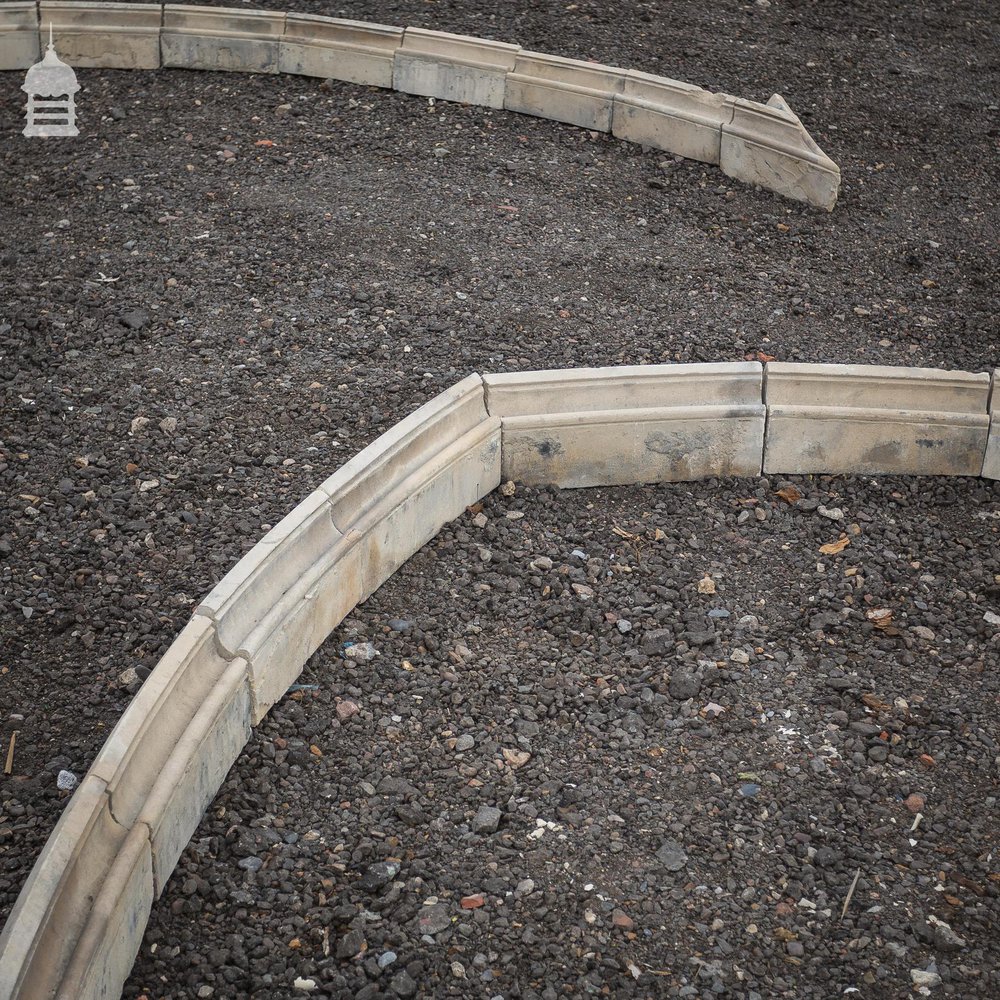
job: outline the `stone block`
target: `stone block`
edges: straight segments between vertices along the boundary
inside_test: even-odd
[[[25,69],[40,60],[38,8],[34,2],[9,2],[0,4],[0,71]]]
[[[152,908],[153,892],[149,831],[140,824],[129,832],[103,881],[95,889],[96,894],[84,929],[55,1000],[118,1000],[142,942],[142,937]]]
[[[361,599],[366,599],[418,550],[435,536],[442,526],[460,515],[463,511],[499,485],[501,472],[501,421],[497,418],[487,418],[470,431],[451,443],[443,443],[438,453],[407,478],[394,484],[394,488],[355,525],[360,553],[358,563],[361,574]]]
[[[222,648],[229,657],[240,655],[252,659],[261,642],[280,620],[275,606],[283,595],[292,591],[294,600],[300,598],[305,591],[304,578],[316,562],[336,546],[341,537],[332,520],[332,506],[325,492],[317,489],[298,505],[276,525],[239,561],[198,605],[196,612],[212,619]]]
[[[990,374],[925,368],[868,365],[771,362],[766,365],[764,401],[769,405],[788,406],[840,407],[869,409],[903,410],[984,415],[989,412]]]
[[[823,365],[774,363],[767,365],[765,391],[768,412],[764,464],[764,473],[806,473],[960,475],[980,475],[989,427],[988,407],[989,375],[928,369],[851,365]]]
[[[0,996],[5,1000],[49,1000],[54,997],[92,910],[93,902],[109,872],[129,831],[113,819],[105,782],[88,773],[73,793],[26,881],[0,935]]]
[[[723,124],[719,165],[728,176],[831,211],[836,203],[840,184],[840,169],[818,146],[780,95],[774,94],[766,106],[730,96],[726,105],[732,112],[730,121]]]
[[[129,827],[136,821],[154,784],[177,742],[181,739],[195,715],[226,671],[229,661],[218,651],[213,623],[203,615],[195,615],[160,660],[113,730],[92,764],[89,773],[106,782],[116,820]]]
[[[520,46],[442,32],[407,27],[404,32],[402,46],[396,51],[393,72],[393,88],[401,92],[499,109],[504,107],[506,74],[513,69]]]
[[[554,483],[566,488],[662,481],[683,481],[715,476],[760,475],[764,424],[761,383],[763,366],[755,362],[635,366],[542,371],[484,376],[489,412],[502,418],[502,477],[535,484]]]
[[[1000,480],[1000,395],[998,395],[998,383],[1000,383],[1000,369],[993,371],[990,399],[990,425],[988,441],[985,454],[982,472],[982,477],[994,480]]]
[[[517,56],[513,70],[507,75],[504,106],[507,110],[567,123],[593,130],[610,132],[614,98],[623,88],[626,70],[536,52],[522,51]]]
[[[531,484],[554,484],[567,488],[661,482],[677,482],[729,476],[756,476],[760,475],[765,419],[763,405],[699,406],[580,412],[503,418],[503,477]]]
[[[249,661],[252,724],[256,725],[296,680],[306,662],[332,631],[362,598],[363,552],[357,545],[359,535],[352,531],[340,538],[335,546],[309,567],[298,584],[278,599],[268,620],[269,629],[254,636]]]
[[[500,422],[489,418],[480,421],[471,432],[441,444],[407,475],[396,478],[391,464],[374,497],[363,495],[349,529],[324,558],[312,566],[300,585],[282,597],[274,612],[275,628],[261,640],[250,659],[253,721],[257,722],[298,677],[305,662],[357,603],[366,598],[445,524],[500,483]]]
[[[727,106],[727,95],[710,92],[690,84],[637,71],[629,71],[626,75],[622,93],[615,98],[612,131],[618,138],[711,164],[719,164],[723,123],[731,120],[732,112]]]
[[[707,405],[760,405],[762,401],[762,365],[756,362],[673,364],[544,370],[519,373],[487,374],[483,376],[488,413],[504,418],[528,415]]]
[[[444,391],[397,423],[328,478],[319,488],[331,499],[334,523],[342,531],[346,531],[398,484],[426,466],[438,453],[487,419],[483,381],[479,375],[471,375]]]
[[[315,15],[289,13],[279,51],[279,72],[392,88],[394,53],[402,44],[403,28]]]
[[[53,28],[53,38],[59,57],[73,68],[154,69],[160,67],[160,46],[159,42],[162,8],[159,4],[105,2],[67,2],[63,0],[42,0],[39,6],[39,32],[43,51],[47,43],[50,22]]]
[[[278,73],[280,41],[284,31],[285,14],[281,12],[165,4],[164,9],[161,42],[162,63],[166,67],[243,72]]]
[[[160,895],[181,854],[232,766],[249,739],[251,713],[247,663],[242,658],[233,661],[199,707],[187,728],[170,751],[139,814],[138,823],[148,827],[152,845],[152,867],[156,897]]]

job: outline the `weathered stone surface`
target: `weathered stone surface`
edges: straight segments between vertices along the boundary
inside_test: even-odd
[[[366,598],[439,530],[441,526],[500,484],[500,421],[488,418],[454,441],[443,440],[432,455],[406,477],[397,478],[390,463],[380,492],[359,505],[357,518],[352,520],[350,529],[278,602],[270,619],[278,623],[249,654],[253,723],[258,722],[296,679],[308,658],[358,602]]]
[[[768,405],[785,406],[846,407],[867,409],[910,410],[939,413],[987,414],[990,388],[989,374],[924,368],[866,365],[771,362],[767,364],[764,399]]]
[[[387,491],[422,469],[440,452],[487,419],[483,379],[478,375],[471,375],[441,393],[396,424],[329,477],[318,489],[331,498],[334,523],[342,531],[346,531],[386,495]]]
[[[251,714],[248,665],[242,658],[230,663],[227,670],[208,694],[181,737],[170,750],[139,813],[138,822],[147,826],[152,843],[152,859],[155,894],[160,895],[179,857],[236,759],[249,739]]]
[[[73,794],[35,864],[0,935],[0,997],[27,1000],[53,997],[91,912],[92,903],[129,831],[112,819],[105,782],[88,774]]]
[[[534,415],[503,419],[503,478],[535,484],[554,483],[566,488],[651,482],[680,482],[718,476],[755,476],[760,474],[764,427],[764,407],[759,405],[686,407],[558,414],[540,418]]]
[[[765,391],[768,413],[764,473],[891,473],[937,475],[980,475],[988,433],[989,375],[924,369],[847,365],[815,365],[775,363],[768,365]]]
[[[521,51],[518,55],[512,72],[507,75],[504,107],[508,110],[568,123],[589,129],[607,132],[611,130],[612,110],[615,96],[624,86],[625,70],[536,52]]]
[[[242,655],[251,659],[280,619],[276,605],[282,596],[294,590],[293,599],[301,599],[307,588],[303,583],[314,565],[337,544],[341,537],[332,520],[332,507],[326,493],[317,490],[308,496],[265,535],[226,575],[198,605],[197,612],[215,621],[219,642],[228,656]]]
[[[395,51],[402,44],[403,28],[314,15],[289,13],[279,52],[279,72],[339,80],[388,88],[392,87],[393,60]]]
[[[223,626],[228,599],[203,602],[199,609],[215,616],[222,627],[223,645],[246,656],[250,664],[253,722],[257,722],[296,678],[306,660],[358,601],[367,597],[449,520],[500,483],[499,421],[487,416],[481,377],[471,375],[415,411],[338,470],[313,495],[317,512],[327,503],[335,521],[303,530],[301,537],[289,536],[296,549],[285,552],[290,542],[280,541],[265,553],[260,544],[229,574],[236,594],[248,591],[235,633],[247,636],[239,645]],[[262,594],[255,580],[279,581]],[[219,596],[226,598],[220,583]]]
[[[452,443],[442,442],[439,452],[422,467],[400,482],[376,505],[371,508],[355,525],[358,536],[362,591],[361,599],[368,597],[408,559],[436,534],[443,524],[460,515],[465,509],[499,485],[501,476],[501,427],[499,418],[488,418]]]
[[[396,51],[393,72],[393,88],[397,91],[499,109],[504,107],[506,73],[512,71],[520,46],[465,36],[408,27],[404,33],[402,46]]]
[[[728,95],[713,93],[687,83],[630,70],[625,77],[623,92],[615,99],[612,132],[618,138],[664,150],[674,154],[713,164],[719,164],[723,123],[731,120],[732,110],[727,108]]]
[[[762,365],[757,362],[738,362],[597,367],[483,375],[487,409],[491,415],[504,418],[523,415],[704,405],[745,405],[762,403]]]
[[[123,715],[93,762],[89,774],[107,783],[115,818],[129,828],[135,822],[168,757],[227,668],[229,663],[218,651],[212,622],[201,615],[195,615],[163,656]]]
[[[299,675],[305,662],[362,597],[360,555],[357,533],[349,532],[310,566],[299,581],[276,600],[273,611],[267,618],[268,628],[251,637],[248,657],[251,685],[251,711],[253,724],[257,724],[273,704],[281,698]]]
[[[983,477],[994,480],[1000,480],[1000,399],[998,395],[1000,391],[1000,369],[993,371],[991,386],[990,401],[990,425],[982,472]]]
[[[96,2],[79,3],[62,0],[41,0],[39,31],[43,50],[48,40],[49,24],[53,25],[53,38],[60,58],[74,68],[98,67],[122,69],[154,69],[160,66],[159,38],[162,10],[160,4]]]
[[[503,419],[503,478],[573,487],[665,481],[682,481],[718,475],[759,475],[765,422],[761,391],[762,365],[755,363],[609,367],[485,376],[488,410]]]
[[[0,4],[0,70],[26,69],[40,59],[38,11],[35,2],[11,2]]]
[[[744,182],[758,185],[793,199],[832,211],[836,202],[840,184],[840,169],[817,145],[780,95],[774,94],[766,106],[730,96],[726,106],[732,110],[731,121],[723,124],[720,154],[720,166],[726,174]]]
[[[96,896],[61,987],[56,995],[56,1000],[79,1000],[83,998],[118,998],[140,947],[153,902],[153,886],[149,832],[146,827],[138,825],[126,837],[105,878],[93,888]]]
[[[278,12],[166,4],[164,8],[161,41],[162,64],[166,67],[177,67],[193,69],[269,73],[278,73],[280,40],[284,30],[285,13]]]

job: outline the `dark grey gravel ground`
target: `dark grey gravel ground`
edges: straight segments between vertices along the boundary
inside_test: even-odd
[[[299,4],[299,9],[462,31],[663,73],[760,100],[779,89],[844,171],[841,205],[829,216],[734,183],[717,171],[552,123],[346,85],[290,78],[81,71],[79,140],[35,142],[20,137],[21,74],[0,74],[0,432],[0,747],[19,730],[13,778],[0,778],[0,921],[4,918],[68,795],[55,786],[60,769],[81,775],[139,683],[180,628],[194,602],[277,519],[339,463],[425,399],[472,370],[755,357],[989,368],[997,363],[998,18],[989,3],[880,5],[510,4],[490,15],[484,4]],[[485,745],[489,713],[505,726],[526,705],[552,746],[514,775],[524,788],[504,798],[500,771],[478,790],[446,775],[416,798],[428,820],[396,848],[364,827],[329,889],[312,881],[300,916],[353,887],[356,873],[393,849],[407,862],[399,877],[428,882],[389,904],[383,930],[365,925],[372,952],[397,935],[399,960],[377,982],[389,982],[414,960],[423,992],[437,991],[441,947],[407,943],[406,906],[481,890],[489,900],[468,919],[482,941],[451,988],[489,996],[473,957],[518,953],[497,993],[531,989],[531,961],[552,968],[554,989],[595,973],[623,992],[621,953],[587,943],[608,921],[595,897],[591,925],[547,865],[518,867],[499,849],[576,850],[596,872],[582,876],[635,920],[636,996],[660,995],[671,987],[642,964],[691,976],[690,957],[745,965],[744,984],[729,970],[720,995],[840,995],[825,977],[880,995],[908,990],[907,969],[936,955],[958,996],[990,996],[985,909],[995,905],[994,745],[970,742],[938,761],[948,725],[956,740],[996,739],[995,653],[983,622],[996,558],[991,485],[895,483],[913,520],[910,561],[940,560],[947,588],[931,631],[953,626],[952,665],[934,663],[923,640],[883,637],[848,668],[866,681],[856,692],[906,698],[936,768],[897,778],[891,757],[868,776],[863,734],[849,728],[840,819],[811,766],[773,788],[754,757],[766,728],[734,725],[747,700],[722,701],[733,682],[705,681],[728,710],[688,742],[701,799],[676,796],[654,779],[677,762],[679,702],[641,703],[642,668],[599,651],[604,625],[550,621],[559,649],[505,650],[486,614],[483,646],[462,640],[537,692],[452,690],[479,711],[447,712],[425,738],[451,725]],[[889,806],[912,787],[941,802],[916,831],[956,850],[941,861],[980,889],[947,890],[961,908],[895,878],[907,920],[882,918],[903,939],[858,929],[840,945],[839,905]],[[831,911],[775,966],[771,893],[791,852],[760,860],[759,895],[713,932],[714,886],[747,879],[711,859],[719,844],[809,834],[794,858],[831,838],[830,824],[844,843],[837,866],[818,869]],[[226,987],[221,934],[188,915],[171,930],[187,878],[210,879],[210,858],[175,880],[153,920],[161,957],[144,952],[129,994],[192,996],[185,979],[219,969],[218,995],[281,995],[255,978]],[[670,749],[624,771],[641,746],[610,747],[621,722],[599,721],[563,767],[544,697],[574,705],[560,657],[593,648],[612,690]],[[302,967],[335,996],[336,975],[360,989],[360,973],[334,951],[354,914],[329,912],[331,957],[319,968],[315,941],[276,905],[276,925],[227,895],[219,913],[229,936],[274,939],[242,949],[280,978],[288,941],[300,934]],[[783,707],[802,713],[812,683],[850,714],[854,694],[821,687],[833,667],[808,655],[813,618],[842,612],[840,590],[809,580],[816,611],[760,638],[807,657]],[[571,562],[572,531],[598,530],[613,495],[577,494],[550,508],[526,497],[523,523],[547,522],[555,565]],[[393,713],[374,708],[396,649],[419,649],[419,636],[381,637],[377,597],[359,625],[384,654],[358,673],[359,727]],[[721,544],[722,530],[705,540],[713,559],[728,559],[793,607],[792,578],[780,555]],[[447,589],[422,588],[390,608],[448,650],[457,642]],[[314,721],[278,717],[247,751],[326,732],[335,674],[328,652]],[[647,869],[669,804],[698,894]],[[690,517],[756,491],[757,485],[661,488]],[[943,954],[905,941],[932,911],[958,928],[967,950]],[[499,833],[470,841],[444,834],[480,801],[504,807]],[[518,540],[487,541],[534,608],[510,627],[546,611],[530,579],[514,573]],[[264,805],[232,805],[243,827],[280,807],[244,762],[238,781]],[[731,828],[733,774],[760,772],[761,793],[740,805],[750,834]],[[544,896],[498,911],[499,879],[533,877]],[[538,787],[573,776],[591,795],[546,806]],[[361,770],[383,779],[377,757],[343,773],[345,802],[360,803]],[[543,817],[566,827],[528,843],[524,794]],[[726,957],[679,920],[689,902],[697,922],[734,946]],[[598,878],[597,844],[605,843],[633,880]],[[580,842],[558,809],[571,809],[603,831]],[[166,968],[162,954],[196,931],[194,950]],[[244,876],[218,844],[217,852],[232,893]],[[681,623],[651,577],[645,586],[671,624]],[[896,501],[871,492],[870,515],[883,519]],[[786,815],[754,818],[780,790]],[[820,540],[790,533],[790,551],[803,553]],[[643,650],[641,619],[619,648]],[[842,480],[832,488],[849,497],[875,488]],[[925,723],[914,695],[933,698],[934,723]],[[966,681],[965,658],[984,661],[984,675]],[[307,774],[339,760],[329,743]],[[893,707],[877,723],[904,726],[912,724]],[[471,573],[473,561],[448,560],[448,573]],[[676,662],[670,649],[652,667],[661,675]],[[823,523],[784,512],[790,528]],[[864,870],[857,892],[881,891]],[[627,490],[614,502],[653,503]],[[729,804],[712,817],[709,794]],[[828,722],[819,703],[806,722]],[[899,959],[880,940],[909,947]]]
[[[446,529],[332,635],[300,678],[305,688],[276,706],[231,774],[160,901],[126,997],[293,997],[297,978],[330,997],[410,996],[837,997],[852,987],[867,997],[911,997],[912,970],[941,977],[934,994],[986,998],[1000,995],[997,957],[1000,727],[996,670],[1000,603],[1000,504],[976,481],[836,479],[797,483],[804,497],[790,506],[766,479],[586,491],[498,493]],[[818,549],[844,534],[851,542],[839,555],[823,556]]]

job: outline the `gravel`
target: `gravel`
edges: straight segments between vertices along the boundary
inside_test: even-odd
[[[303,683],[263,722],[210,810],[156,908],[125,997],[180,997],[204,983],[221,996],[285,996],[296,976],[311,978],[328,996],[393,996],[404,986],[426,996],[701,996],[829,998],[850,990],[904,997],[916,981],[944,996],[989,998],[1000,992],[997,958],[1000,730],[996,663],[1000,632],[983,621],[983,611],[1000,606],[1000,505],[993,490],[978,481],[880,477],[773,478],[579,491],[519,487],[507,498],[497,491],[445,529],[335,631],[306,667]],[[363,664],[343,656],[347,642],[371,642],[380,656]],[[833,557],[818,551],[842,530],[851,543]],[[843,525],[832,525],[810,500],[842,508]],[[239,871],[249,844],[265,863],[256,871]],[[360,711],[342,723],[334,707],[349,697]],[[928,641],[913,629],[925,622],[936,636]],[[482,544],[494,553],[488,565],[476,557]],[[616,624],[626,614],[634,628],[623,635]],[[767,515],[738,523],[747,508]],[[678,690],[678,676],[699,682]]]
[[[563,4],[380,3],[297,5],[296,9],[474,33],[553,52],[641,68],[760,100],[779,89],[844,172],[841,206],[829,216],[738,184],[714,170],[557,124],[358,87],[283,77],[80,70],[80,139],[45,143],[21,140],[17,102],[1,105],[0,198],[5,205],[0,312],[0,747],[17,731],[13,775],[0,785],[0,920],[4,919],[69,795],[59,772],[80,776],[201,595],[282,515],[344,460],[413,408],[472,370],[755,358],[992,368],[997,362],[997,14],[990,4],[736,5]],[[258,731],[159,903],[127,996],[295,996],[298,975],[329,995],[624,995],[830,996],[838,986],[909,996],[912,969],[933,994],[996,996],[996,773],[997,493],[989,483],[875,479],[806,480],[794,509],[757,481],[578,493],[502,492],[440,536],[329,641],[294,692]],[[434,894],[457,921],[427,944],[412,921]],[[668,839],[690,856],[684,882],[652,859]],[[658,563],[641,513],[653,513],[675,550]],[[589,565],[610,560],[611,546],[636,572],[610,582]],[[359,959],[337,959],[337,941],[359,930],[368,946]],[[364,873],[378,863],[401,866],[381,888],[362,888]],[[495,833],[472,830],[480,806],[503,810]],[[855,526],[848,549],[825,560],[815,550]],[[606,536],[613,510],[641,540]],[[944,952],[934,915],[967,944]],[[858,869],[862,871],[844,923],[839,910]],[[829,868],[812,863],[827,845],[841,853]],[[457,901],[480,892],[487,902],[466,912]],[[908,805],[925,795],[920,825]]]

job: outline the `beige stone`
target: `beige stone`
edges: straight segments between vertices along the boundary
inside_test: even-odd
[[[149,830],[140,824],[129,832],[104,879],[94,886],[95,899],[55,1000],[80,1000],[84,998],[99,1000],[118,1000],[142,942],[143,933],[151,911],[153,895]]]
[[[488,418],[457,440],[443,442],[437,454],[407,478],[394,484],[392,489],[355,524],[362,553],[360,560],[362,599],[366,598],[439,531],[441,527],[500,484],[501,456],[500,419]]]
[[[733,111],[731,121],[723,124],[719,165],[728,176],[831,211],[836,203],[840,184],[840,169],[817,145],[780,95],[774,94],[766,106],[730,96],[727,106]]]
[[[98,2],[79,3],[62,0],[41,0],[39,32],[43,47],[47,42],[50,22],[53,27],[54,42],[60,58],[75,69],[91,67],[122,69],[154,69],[160,66],[159,35],[163,8],[158,4]]]
[[[112,818],[105,782],[88,774],[76,789],[57,822],[16,901],[0,936],[0,999],[5,1000],[52,1000],[91,912],[93,902],[129,832]]]
[[[226,776],[250,737],[250,698],[248,665],[242,658],[232,662],[198,708],[181,737],[168,750],[155,781],[139,813],[138,823],[148,827],[152,845],[152,858],[155,894],[160,895],[180,856]]]
[[[507,74],[504,106],[508,110],[567,123],[594,130],[607,132],[611,131],[612,111],[615,95],[621,91],[624,83],[625,70],[536,52],[520,51],[512,71]]]
[[[278,598],[272,613],[267,618],[267,628],[261,628],[248,643],[252,650],[249,656],[252,724],[256,725],[296,680],[309,657],[361,599],[363,570],[361,563],[362,551],[357,545],[359,535],[349,531],[322,558],[311,564],[294,587]]]
[[[928,369],[849,365],[819,365],[772,363],[767,366],[765,396],[768,409],[764,473],[823,473],[959,475],[980,475],[990,420],[986,411],[989,389],[989,375]]]
[[[91,765],[90,774],[107,782],[114,815],[119,822],[128,827],[135,822],[171,750],[182,737],[198,710],[228,667],[228,661],[218,651],[212,622],[201,615],[195,615],[162,657],[124,713]]]
[[[366,489],[343,537],[303,577],[296,587],[281,598],[270,619],[277,624],[256,642],[250,659],[253,719],[256,723],[297,678],[305,662],[357,603],[366,598],[445,524],[500,483],[500,420],[486,418],[458,438],[443,437],[437,448],[403,477],[396,474],[407,466],[402,461],[384,466],[382,478],[371,483],[382,487],[371,496]]]
[[[998,397],[998,384],[1000,384],[1000,368],[993,372],[991,385],[990,402],[990,430],[984,460],[982,472],[983,477],[994,480],[1000,480],[1000,397]]]
[[[38,9],[35,2],[8,2],[0,4],[0,71],[25,69],[40,60]]]
[[[222,648],[228,656],[242,655],[251,660],[262,640],[277,624],[277,601],[288,592],[293,591],[300,597],[305,591],[304,578],[314,564],[336,545],[341,536],[332,521],[332,506],[325,492],[317,490],[308,496],[277,524],[236,564],[198,605],[197,612],[212,619]]]
[[[761,405],[762,366],[756,362],[731,363],[675,364],[564,369],[483,375],[487,409],[491,415],[505,418],[524,415],[706,405]]]
[[[768,405],[783,406],[847,407],[899,410],[912,410],[948,413],[986,414],[989,400],[990,378],[988,374],[936,369],[867,365],[770,362],[766,365],[765,401]]]
[[[440,451],[487,419],[483,381],[479,375],[471,375],[441,393],[397,423],[330,476],[319,488],[331,499],[334,522],[342,532],[352,526],[391,489],[425,466]]]
[[[732,111],[727,106],[728,95],[713,93],[687,83],[630,70],[625,77],[623,92],[615,99],[612,130],[616,137],[707,163],[718,164],[720,160],[722,125],[731,119]]]
[[[284,30],[285,14],[280,12],[165,4],[160,42],[163,66],[192,69],[268,73],[278,73],[280,41]]]
[[[503,477],[533,483],[551,483],[573,487],[697,479],[710,476],[755,475],[760,473],[763,435],[762,366],[755,362],[630,366],[484,375],[489,413],[502,418]]]
[[[499,109],[504,107],[506,74],[513,69],[520,46],[466,36],[406,27],[402,45],[395,53],[392,88],[401,92]]]
[[[556,484],[564,488],[641,483],[686,481],[725,476],[756,476],[760,474],[764,429],[764,406],[760,405],[694,406],[578,412],[503,418],[503,478],[534,484]]]
[[[393,54],[402,44],[403,28],[315,15],[288,13],[285,32],[280,44],[279,72],[392,88]]]
[[[981,472],[988,431],[988,417],[965,414],[946,415],[878,409],[802,408],[769,407],[764,465],[764,473],[804,474],[808,473],[950,475],[978,476]]]

